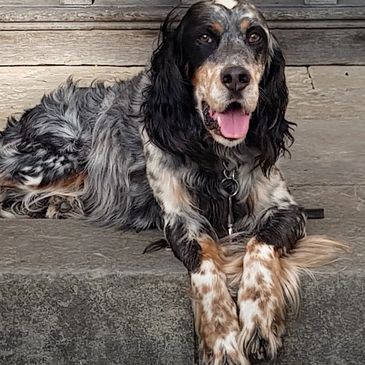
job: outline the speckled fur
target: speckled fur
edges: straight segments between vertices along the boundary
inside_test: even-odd
[[[286,152],[292,139],[292,124],[285,119],[288,96],[284,71],[285,62],[281,50],[261,14],[247,1],[220,0],[201,2],[191,7],[177,28],[172,28],[173,14],[167,19],[162,28],[160,43],[145,71],[127,81],[120,81],[111,86],[96,83],[89,87],[80,87],[71,79],[41,100],[40,104],[25,112],[19,120],[11,119],[0,137],[0,216],[7,218],[22,216],[55,218],[80,217],[100,225],[139,230],[153,228],[163,229],[167,241],[176,257],[181,260],[191,274],[192,295],[196,326],[204,365],[248,365],[251,358],[275,357],[284,331],[284,322],[288,304],[298,305],[299,273],[309,267],[326,261],[328,246],[338,247],[330,241],[316,239],[304,240],[306,220],[303,209],[293,199],[276,164],[279,156]],[[233,100],[251,113],[250,127],[246,137],[234,142],[208,129],[203,109],[203,100],[223,112]],[[233,199],[233,215],[238,244],[219,245],[219,240],[227,235],[228,201],[222,182],[226,166],[235,171],[239,185],[239,192]],[[250,74],[250,82],[242,93],[233,97],[222,83],[220,75],[225,66],[242,66]],[[246,36],[252,27],[262,35],[262,43],[254,47],[248,44]],[[203,23],[213,42],[203,44],[196,41]]]

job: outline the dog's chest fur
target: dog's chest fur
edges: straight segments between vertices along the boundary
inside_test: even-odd
[[[243,178],[242,175],[247,174],[247,169],[243,166],[236,171],[236,175],[239,191],[232,199],[232,212],[230,212],[229,203],[229,195],[224,187],[224,182],[225,176],[223,172],[224,168],[220,166],[213,170],[207,171],[196,169],[191,172],[187,173],[186,180],[186,185],[190,194],[192,196],[202,215],[206,217],[216,231],[219,237],[227,236],[228,232],[228,216],[232,213],[233,223],[242,223],[242,217],[248,218],[250,214],[249,191],[250,193],[250,178]]]

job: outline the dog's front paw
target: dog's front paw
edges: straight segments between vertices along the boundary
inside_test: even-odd
[[[201,357],[203,365],[249,365],[248,361],[241,350],[238,345],[237,338],[240,330],[239,325],[236,305],[230,295],[226,286],[224,274],[220,272],[212,261],[203,261],[200,269],[191,275],[192,284],[193,304],[196,331],[199,337]]]
[[[248,358],[257,360],[272,359],[276,358],[277,350],[281,347],[282,343],[281,338],[284,332],[285,308],[285,301],[280,282],[280,261],[273,247],[263,244],[256,243],[248,246],[244,259],[244,270],[238,294],[239,317],[241,329],[238,339],[239,344]]]
[[[274,316],[276,314],[268,314],[268,318],[258,315],[254,316],[246,315],[240,315],[241,329],[238,339],[239,346],[241,347],[247,357],[254,360],[260,360],[273,359],[276,357],[278,349],[282,346],[282,342],[281,338],[284,332],[284,324],[282,320],[278,320]],[[244,303],[243,307],[249,312],[256,309],[252,304]]]
[[[239,332],[232,332],[225,336],[217,335],[215,338],[208,342],[204,340],[200,344],[201,355],[202,365],[249,365],[249,362],[240,349],[236,339]]]

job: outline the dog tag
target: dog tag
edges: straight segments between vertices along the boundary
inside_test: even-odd
[[[229,196],[228,201],[228,220],[227,218],[228,233],[230,238],[230,240],[233,233],[233,213],[232,198],[233,197]]]
[[[234,219],[233,212],[233,198],[238,194],[239,190],[239,184],[235,176],[237,171],[233,170],[228,170],[226,167],[223,173],[225,178],[221,182],[223,189],[227,195],[228,199],[228,207],[227,228],[228,234],[231,239],[233,232]]]

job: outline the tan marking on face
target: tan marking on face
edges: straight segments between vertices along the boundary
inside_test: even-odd
[[[222,84],[220,76],[223,66],[214,64],[209,62],[207,62],[199,67],[195,73],[193,77],[192,82],[195,88],[195,93],[198,101],[200,104],[203,100],[208,103],[211,108],[216,111],[223,111],[227,105],[228,92],[224,85]]]
[[[252,60],[245,60],[244,56],[235,55],[230,62],[229,58],[225,62],[217,63],[208,60],[195,71],[192,78],[192,82],[197,103],[202,118],[204,118],[202,107],[204,102],[208,104],[211,112],[223,112],[227,108],[229,104],[235,101],[240,103],[244,111],[248,114],[252,114],[256,109],[259,98],[259,85],[263,71],[263,67]],[[240,66],[246,69],[250,75],[250,83],[240,92],[235,94],[225,86],[221,79],[222,70],[229,66]],[[211,128],[209,131],[215,141],[228,147],[233,147],[243,141],[245,137],[234,140],[230,140],[222,136]]]
[[[216,33],[221,34],[224,32],[224,28],[223,28],[222,24],[217,21],[217,22],[212,23],[211,28],[212,26],[212,28]]]
[[[192,82],[195,88],[195,94],[198,102],[201,103],[203,101],[207,102],[209,106],[212,110],[220,112],[224,111],[228,104],[232,99],[231,93],[229,91],[221,81],[221,72],[226,65],[216,64],[209,62],[207,62],[199,67],[192,78]],[[241,64],[249,73],[251,77],[251,80],[248,86],[243,90],[241,100],[246,111],[246,112],[251,113],[256,109],[259,97],[259,84],[264,70],[262,66],[257,64]]]
[[[246,32],[246,31],[249,27],[251,23],[252,22],[248,19],[246,18],[242,20],[240,24],[241,31]]]

